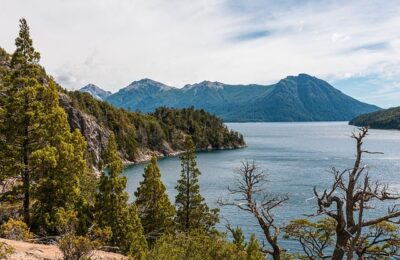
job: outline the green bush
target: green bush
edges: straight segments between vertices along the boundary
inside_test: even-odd
[[[92,251],[94,248],[94,246],[92,242],[89,238],[81,236],[77,236],[72,234],[68,234],[61,238],[59,242],[59,247],[61,251],[62,251],[64,256],[63,260],[77,260],[90,259],[90,255]]]
[[[14,249],[10,246],[3,242],[0,242],[0,259],[8,259],[10,255],[14,252]]]
[[[1,233],[4,238],[14,240],[21,240],[26,241],[32,238],[32,233],[30,232],[28,227],[24,221],[18,220],[10,218],[8,221],[1,226]]]
[[[195,230],[189,234],[185,233],[169,234],[164,235],[158,239],[146,259],[157,260],[179,260],[183,259],[188,260],[201,260],[205,259],[216,260],[261,260],[265,259],[261,252],[257,241],[253,238],[252,246],[247,248],[238,246],[228,241],[225,236],[218,234],[214,234],[210,235],[201,230]]]

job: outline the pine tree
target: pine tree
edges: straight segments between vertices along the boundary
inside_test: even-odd
[[[143,176],[144,180],[140,184],[135,194],[136,198],[136,206],[137,206],[144,230],[146,238],[148,239],[149,243],[153,244],[156,239],[166,231],[171,230],[175,213],[175,208],[170,202],[164,185],[161,180],[160,170],[157,164],[157,160],[156,156],[153,156],[150,162],[145,169]]]
[[[233,243],[237,248],[239,250],[244,250],[245,248],[245,238],[241,228],[239,227],[238,227],[230,232],[232,232],[233,239]]]
[[[147,245],[146,240],[143,234],[143,228],[135,205],[129,205],[128,200],[128,194],[124,191],[126,187],[126,178],[121,175],[123,168],[122,162],[118,154],[114,135],[112,134],[109,139],[107,148],[104,155],[104,169],[98,187],[98,191],[96,195],[96,212],[95,219],[100,228],[111,228],[112,234],[110,241],[111,246],[119,247],[121,251],[129,255],[133,255],[139,257],[147,250]]]
[[[246,248],[247,254],[247,259],[249,260],[264,259],[263,252],[262,254],[261,248],[257,239],[255,235],[253,234],[252,234]]]
[[[23,185],[14,186],[13,194],[23,193],[23,213],[24,221],[29,225],[30,221],[31,191],[31,176],[35,173],[29,158],[32,152],[43,147],[43,142],[38,138],[43,132],[40,118],[45,112],[40,100],[41,94],[46,90],[40,83],[42,76],[41,70],[38,64],[40,56],[34,49],[32,43],[29,33],[29,28],[25,19],[21,19],[19,36],[15,42],[17,48],[11,59],[11,71],[3,78],[3,83],[6,87],[6,95],[3,113],[3,121],[1,127],[1,131],[4,136],[5,142],[5,165],[3,174],[20,179]]]
[[[16,49],[11,58],[10,65],[10,70],[3,78],[2,84],[6,88],[0,131],[3,138],[4,163],[0,170],[0,175],[13,178],[21,181],[13,186],[13,190],[7,193],[2,197],[12,200],[22,197],[22,212],[25,222],[30,226],[41,230],[45,233],[54,233],[53,225],[57,209],[74,210],[74,205],[79,195],[79,181],[86,169],[86,164],[84,156],[86,145],[84,140],[78,131],[71,135],[66,115],[64,111],[59,105],[57,86],[53,80],[47,77],[43,69],[39,64],[40,54],[35,51],[29,32],[29,28],[25,19],[21,19],[19,35],[16,40]],[[35,201],[35,223],[31,222],[32,201]]]
[[[218,209],[214,209],[210,210],[204,200],[200,193],[200,190],[198,178],[201,173],[197,167],[195,149],[192,139],[189,136],[185,138],[185,151],[180,158],[181,160],[181,177],[178,181],[176,188],[178,192],[175,203],[177,207],[176,225],[178,229],[183,231],[188,232],[194,229],[202,229],[209,230],[214,227],[215,223],[218,222]]]
[[[56,90],[50,83],[49,90],[53,90],[53,105],[47,107],[51,108],[44,118],[49,125],[46,131],[46,135],[47,145],[42,149],[35,151],[32,155],[32,164],[37,169],[37,174],[34,178],[36,187],[32,194],[35,199],[33,206],[33,216],[32,225],[34,229],[45,231],[46,234],[57,234],[57,214],[60,210],[69,211],[78,211],[77,205],[80,200],[84,199],[81,192],[81,181],[88,172],[85,158],[86,148],[86,142],[78,129],[71,133],[64,110],[58,106],[58,95]]]

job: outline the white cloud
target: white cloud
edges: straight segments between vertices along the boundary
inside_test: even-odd
[[[158,0],[90,0],[86,1],[72,0],[0,0],[3,12],[0,16],[0,44],[9,51],[13,50],[13,40],[17,34],[19,17],[24,16],[28,19],[36,47],[42,54],[42,64],[67,87],[76,89],[89,82],[114,91],[138,79],[146,77],[177,86],[204,80],[216,80],[229,83],[272,83],[287,75],[304,72],[328,79],[336,79],[373,74],[377,77],[399,79],[400,48],[400,5],[395,1],[341,1],[306,2],[299,4],[295,1],[260,1],[200,0],[187,1],[177,0],[166,1]]]

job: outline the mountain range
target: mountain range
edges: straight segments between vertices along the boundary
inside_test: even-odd
[[[379,107],[361,102],[339,91],[325,81],[306,74],[300,74],[296,76],[289,76],[272,85],[251,84],[247,85],[231,85],[218,82],[203,81],[199,83],[187,85],[180,89],[149,79],[144,79],[133,82],[126,87],[113,94],[105,96],[102,99],[117,107],[124,108],[131,111],[152,112],[158,107],[163,106],[178,108],[193,107],[206,110],[220,117],[226,122],[282,122],[305,121],[347,121],[361,114],[377,111]],[[90,88],[86,86],[80,90],[90,93],[96,97],[100,97],[100,88]]]

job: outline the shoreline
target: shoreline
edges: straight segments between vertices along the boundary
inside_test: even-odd
[[[125,160],[123,161],[124,167],[125,168],[130,167],[134,165],[137,165],[148,162],[150,161],[153,154],[157,155],[157,159],[162,159],[170,157],[176,157],[180,155],[185,152],[182,150],[178,151],[175,151],[168,153],[153,152],[144,154],[141,157],[134,161]],[[210,152],[221,151],[230,150],[243,149],[249,146],[245,145],[241,145],[236,147],[216,148],[206,149],[200,149],[196,150],[196,153],[203,152]]]

